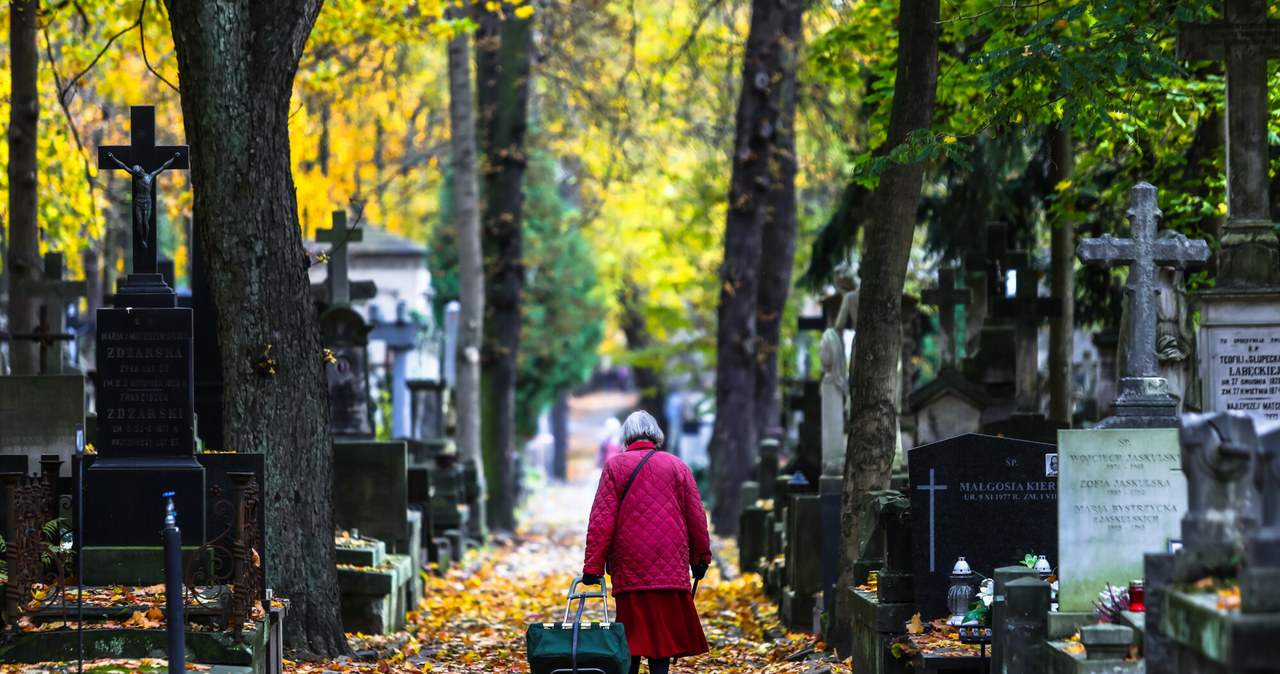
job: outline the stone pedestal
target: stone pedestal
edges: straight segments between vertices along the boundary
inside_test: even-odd
[[[821,550],[823,606],[829,612],[834,605],[838,573],[839,545],[841,537],[841,521],[842,477],[831,475],[823,475],[820,479],[819,493],[821,525]]]
[[[891,650],[893,640],[903,633],[905,623],[909,621],[914,612],[914,603],[882,603],[871,593],[848,589],[851,594],[851,637],[850,663],[852,671],[869,674],[906,674],[912,671],[909,660],[894,657]]]
[[[1004,662],[1009,646],[1007,642],[1009,631],[1005,629],[996,629],[1011,619],[1011,610],[1007,603],[1007,594],[1009,583],[1018,580],[1035,580],[1040,583],[1038,574],[1034,569],[1019,565],[994,568],[994,595],[991,607],[991,624],[993,628],[992,643],[990,649],[992,663]]]
[[[1037,578],[1020,578],[1006,583],[1004,606],[1000,621],[993,624],[993,639],[1000,639],[1003,645],[1002,660],[993,660],[993,669],[1010,674],[1038,674],[1044,671],[1044,643],[1047,637],[1047,617],[1049,612],[1051,588],[1049,584]]]
[[[787,545],[786,587],[784,592],[780,616],[784,625],[794,630],[811,631],[816,597],[822,590],[822,529],[813,525],[821,520],[821,504],[819,495],[801,494],[793,496],[788,512],[789,527]]]

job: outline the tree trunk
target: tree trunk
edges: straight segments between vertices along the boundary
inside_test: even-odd
[[[484,482],[484,465],[481,459],[480,362],[484,312],[484,276],[479,217],[479,192],[476,162],[476,132],[468,32],[460,31],[448,44],[451,128],[454,186],[454,210],[457,221],[457,238],[460,311],[457,335],[456,362],[457,429],[456,440],[460,459],[475,461],[482,486]]]
[[[311,296],[291,169],[288,124],[292,84],[304,45],[320,8],[321,0],[291,0],[269,3],[250,0],[166,0],[177,54],[186,134],[191,150],[194,219],[201,242],[211,295],[216,309],[224,386],[224,433],[228,450],[267,454],[266,504],[270,587],[291,601],[285,644],[305,654],[332,656],[349,652],[339,613],[332,500],[333,482],[328,398],[319,328]],[[254,366],[269,349],[276,375],[256,373]]]
[[[778,352],[783,314],[789,294],[795,254],[797,221],[795,179],[797,168],[795,149],[796,69],[803,34],[802,27],[804,1],[796,0],[782,4],[782,37],[781,45],[783,61],[776,88],[779,92],[779,107],[771,172],[776,178],[771,187],[761,243],[762,254],[757,304],[758,357],[755,387],[754,414],[761,432],[781,426],[778,378]]]
[[[1074,266],[1076,242],[1073,222],[1064,216],[1051,223],[1051,296],[1060,299],[1062,307],[1059,317],[1050,319],[1049,368],[1050,407],[1048,419],[1068,424],[1072,422],[1074,406],[1073,390],[1074,322]],[[1073,138],[1070,127],[1064,122],[1061,128],[1053,132],[1050,155],[1052,162],[1049,182],[1055,186],[1071,178],[1074,167]]]
[[[515,531],[515,504],[519,490],[515,442],[515,390],[521,319],[520,303],[523,286],[522,239],[523,178],[527,162],[524,144],[527,124],[529,72],[532,49],[531,20],[515,18],[509,10],[506,18],[477,5],[479,15],[476,52],[480,120],[478,126],[485,158],[482,233],[486,263],[486,301],[485,338],[482,353],[486,396],[493,422],[486,425],[483,440],[489,490],[488,524],[498,531]]]
[[[638,406],[652,415],[662,429],[667,441],[667,450],[676,453],[676,448],[671,445],[673,437],[671,420],[666,416],[666,387],[659,371],[650,365],[644,364],[632,367],[633,376],[640,395]],[[646,318],[641,306],[642,291],[632,279],[626,279],[619,294],[619,303],[622,314],[620,326],[625,336],[628,350],[632,352],[643,352],[651,345],[652,337],[647,327]]]
[[[82,253],[82,261],[86,283],[86,292],[87,296],[85,317],[96,317],[98,309],[103,307],[103,289],[100,248],[100,242],[89,238],[88,243]],[[96,370],[96,334],[90,332],[79,342],[80,361],[76,366],[82,368],[85,372]]]
[[[853,562],[858,558],[858,509],[868,491],[887,487],[898,433],[898,363],[902,349],[901,300],[925,165],[917,163],[894,165],[883,174],[873,197],[878,217],[867,226],[862,257],[859,323],[851,384],[851,427],[858,431],[849,435],[843,484],[838,588],[853,587]],[[902,143],[910,131],[930,128],[935,104],[938,68],[939,0],[901,0],[899,16],[898,66],[885,150]],[[838,591],[830,627],[831,642],[841,653],[850,647],[850,592]]]
[[[14,334],[31,334],[36,327],[39,301],[25,290],[23,282],[39,280],[42,274],[42,263],[39,247],[37,142],[39,121],[37,29],[38,0],[12,0],[10,22],[11,109],[8,134],[9,148],[9,238],[8,245],[10,332]],[[40,368],[38,347],[34,341],[13,339],[10,343],[11,373],[17,375],[38,373]]]
[[[736,535],[740,510],[740,485],[749,478],[756,454],[757,436],[755,402],[757,366],[757,317],[761,248],[773,177],[769,167],[774,160],[783,90],[776,86],[787,56],[783,24],[787,5],[801,0],[753,0],[751,24],[745,48],[741,91],[737,117],[724,243],[724,257],[720,272],[721,291],[718,309],[716,407],[711,453],[714,500],[712,522],[719,536]]]
[[[550,477],[554,480],[562,482],[567,481],[567,467],[570,431],[569,418],[569,393],[567,389],[562,389],[557,393],[557,398],[550,411],[550,422],[552,434],[554,439],[551,472]]]

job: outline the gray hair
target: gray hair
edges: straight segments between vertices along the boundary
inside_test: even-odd
[[[642,440],[650,440],[656,447],[661,448],[664,442],[664,435],[656,419],[646,411],[641,410],[631,413],[622,424],[622,436],[624,446],[628,446],[635,442]]]

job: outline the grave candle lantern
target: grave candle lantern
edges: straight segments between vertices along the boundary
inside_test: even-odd
[[[1128,590],[1129,600],[1129,610],[1137,612],[1145,612],[1145,594],[1144,581],[1140,579],[1130,581]]]
[[[1034,565],[1034,570],[1037,571],[1042,580],[1047,580],[1052,574],[1052,568],[1045,555],[1039,555],[1037,560]]]
[[[952,615],[946,622],[950,625],[959,625],[963,623],[974,593],[973,584],[973,574],[969,565],[963,556],[957,560],[950,575],[951,585],[947,597],[947,604]]]

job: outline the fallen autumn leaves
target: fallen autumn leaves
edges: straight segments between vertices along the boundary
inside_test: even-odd
[[[581,533],[553,531],[546,534],[522,534],[518,541],[497,542],[492,549],[470,559],[466,570],[452,570],[447,576],[428,579],[427,596],[405,632],[387,636],[352,635],[352,646],[363,654],[377,653],[383,658],[375,663],[355,659],[336,662],[292,663],[289,670],[301,674],[329,671],[430,672],[529,672],[524,650],[524,629],[530,623],[563,620],[567,587],[581,561]],[[715,567],[700,586],[696,600],[712,650],[709,654],[676,662],[671,672],[726,674],[751,671],[772,674],[817,672],[848,673],[846,665],[808,661],[788,662],[785,658],[814,646],[812,637],[798,633],[769,641],[764,632],[778,633],[776,610],[761,592],[758,576],[750,575],[726,581]],[[598,603],[589,604],[586,615],[597,621],[602,611]]]

